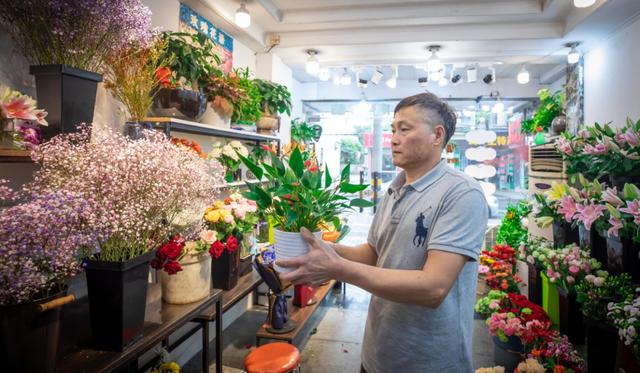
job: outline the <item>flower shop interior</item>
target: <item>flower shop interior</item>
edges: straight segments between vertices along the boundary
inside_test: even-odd
[[[457,116],[456,130],[441,155],[447,165],[478,181],[486,199],[489,220],[479,258],[473,326],[472,361],[474,372],[640,372],[640,186],[640,0],[31,0],[0,0],[0,323],[0,357],[9,372],[362,372],[361,353],[371,293],[335,279],[312,285],[293,285],[278,278],[289,270],[274,261],[304,255],[308,248],[299,232],[303,226],[328,243],[365,244],[376,210],[399,171],[392,158],[394,108],[402,98],[429,91],[448,103]]]

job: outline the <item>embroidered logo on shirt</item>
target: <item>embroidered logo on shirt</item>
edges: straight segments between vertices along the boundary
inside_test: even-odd
[[[428,233],[428,228],[424,226],[425,215],[421,212],[416,219],[416,233],[413,240],[414,246],[418,247],[422,245],[425,241]]]

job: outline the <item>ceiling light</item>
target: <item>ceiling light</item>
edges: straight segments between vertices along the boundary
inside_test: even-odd
[[[382,72],[377,68],[376,68],[373,73],[370,79],[370,80],[374,85],[378,85],[383,77],[384,76]]]
[[[485,84],[490,85],[494,83],[495,83],[496,77],[495,72],[495,68],[491,67],[491,72],[483,77],[483,79],[482,79]]]
[[[492,112],[495,113],[500,113],[504,111],[505,106],[500,97],[498,92],[497,99],[497,101],[493,107]]]
[[[343,85],[347,86],[351,84],[351,77],[346,68],[345,68],[343,73],[340,79],[340,84]]]
[[[530,75],[525,66],[523,65],[521,69],[517,75],[517,80],[519,84],[525,84],[529,83],[530,79]]]
[[[340,85],[341,83],[342,74],[338,71],[336,70],[334,73],[332,80],[334,85]]]
[[[567,62],[570,64],[575,64],[579,61],[580,57],[580,53],[577,49],[577,46],[581,44],[577,42],[573,43],[569,43],[564,46],[571,48],[567,56]]]
[[[580,8],[584,8],[592,6],[594,3],[595,5],[596,0],[574,0],[574,6]]]
[[[449,81],[450,80],[446,79],[443,75],[438,81],[438,85],[441,87],[444,87],[448,85]]]
[[[423,87],[426,87],[428,83],[428,78],[426,77],[421,77],[418,79],[418,83]]]
[[[315,56],[319,53],[315,50],[310,49],[305,52],[310,56],[307,60],[305,65],[305,69],[308,74],[315,75],[319,73],[320,68],[320,64],[316,57]]]
[[[246,0],[241,0],[241,4],[240,8],[238,8],[235,14],[235,21],[236,25],[242,28],[247,28],[250,26],[251,22],[251,18],[249,13],[246,7]]]
[[[443,76],[442,70],[437,70],[439,71],[435,71],[429,72],[429,80],[436,82],[438,82]]]
[[[361,88],[367,88],[368,82],[366,79],[359,78],[357,84],[358,87]]]
[[[396,88],[397,84],[398,72],[398,68],[396,65],[393,70],[392,75],[386,82],[386,84],[388,87],[393,89]]]
[[[469,67],[468,67],[466,72],[467,74],[467,82],[470,83],[475,83],[477,80],[477,69],[473,66]]]
[[[327,81],[329,80],[331,76],[329,70],[330,69],[324,68],[319,70],[319,79],[322,81]]]
[[[430,46],[429,45],[428,50],[432,53],[427,62],[427,70],[430,72],[435,72],[441,70],[441,62],[436,53],[440,50],[440,46],[434,45],[435,46]]]

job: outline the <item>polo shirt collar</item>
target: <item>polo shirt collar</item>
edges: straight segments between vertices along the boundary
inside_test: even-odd
[[[444,173],[446,170],[447,164],[446,160],[442,159],[430,170],[424,175],[417,180],[407,186],[419,192],[423,191],[429,186],[439,179]],[[389,190],[394,192],[399,193],[401,189],[405,186],[406,179],[406,175],[404,171],[401,171],[392,182]]]

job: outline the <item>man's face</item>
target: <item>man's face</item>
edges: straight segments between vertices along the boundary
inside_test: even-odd
[[[392,129],[393,134],[391,143],[393,164],[398,167],[405,169],[419,167],[434,157],[439,157],[443,141],[442,136],[444,129],[441,124],[437,125],[433,128],[427,123],[427,119],[424,111],[415,106],[409,106],[401,109],[395,114]]]

